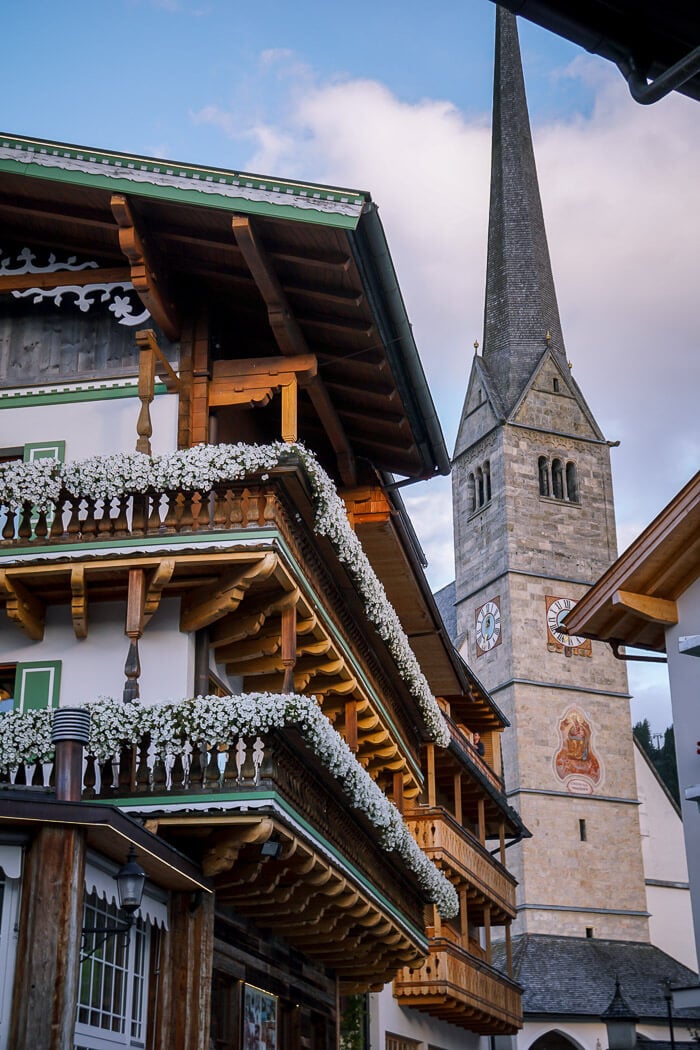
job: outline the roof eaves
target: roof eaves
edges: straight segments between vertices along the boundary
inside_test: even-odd
[[[451,465],[442,430],[418,352],[377,208],[369,201],[364,209],[361,223],[347,235],[372,308],[378,327],[423,463],[424,477],[450,474]]]
[[[0,134],[0,171],[19,172],[27,176],[194,205],[339,227],[351,230],[355,228],[370,197],[364,192],[270,178],[241,172],[118,153],[53,142]]]

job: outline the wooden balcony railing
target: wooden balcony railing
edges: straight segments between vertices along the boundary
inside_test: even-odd
[[[125,742],[106,763],[87,755],[83,761],[82,800],[100,801],[149,815],[151,830],[162,830],[187,852],[192,842],[205,874],[212,879],[219,905],[231,907],[260,926],[273,926],[276,935],[337,972],[343,992],[366,991],[371,985],[387,983],[402,966],[416,965],[426,954],[423,919],[424,901],[415,878],[378,845],[376,828],[350,804],[337,781],[292,725],[257,735],[243,735],[208,745],[196,740],[181,741],[178,755],[166,755],[145,736],[135,745]],[[0,794],[50,792],[54,777],[53,762],[28,762],[0,777]]]
[[[232,488],[229,482],[214,486],[210,491],[151,490],[143,494],[128,494],[108,500],[73,495],[64,489],[60,494],[52,511],[37,511],[29,501],[18,511],[11,511],[0,501],[0,520],[4,521],[0,534],[4,545],[42,545],[46,543],[82,542],[217,530],[229,530],[254,526],[261,527],[279,519],[277,495],[271,486]]]
[[[504,791],[504,785],[503,781],[487,762],[484,757],[479,754],[475,746],[467,738],[461,728],[448,716],[446,719],[452,739],[456,742],[472,763],[500,793]]]
[[[442,868],[460,877],[481,900],[495,906],[492,911],[492,921],[496,923],[515,918],[516,910],[515,890],[516,880],[479,842],[469,831],[459,825],[447,811],[440,807],[417,807],[405,812],[405,819],[422,850]]]
[[[402,969],[394,980],[394,995],[400,1006],[423,1010],[433,1016],[472,1031],[491,1035],[512,1034],[522,1027],[522,990],[519,985],[483,961],[472,956],[457,945],[443,939],[431,939],[429,956],[418,970]]]

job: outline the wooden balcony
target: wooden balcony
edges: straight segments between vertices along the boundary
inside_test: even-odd
[[[491,905],[491,922],[498,924],[514,918],[516,913],[515,892],[516,880],[486,849],[443,808],[425,806],[407,810],[404,815],[408,825],[421,848],[456,884],[466,886],[470,908],[470,916],[485,905]]]
[[[431,939],[429,956],[420,968],[415,970],[404,968],[394,980],[394,995],[400,1006],[422,1010],[435,1017],[475,1032],[492,1035],[512,1034],[522,1027],[522,990],[519,985],[483,961],[474,957],[455,944],[445,939]]]
[[[215,888],[217,909],[229,907],[335,972],[345,993],[381,987],[403,966],[413,966],[425,957],[427,946],[423,916],[425,902],[414,876],[397,857],[380,848],[376,828],[352,806],[339,784],[293,726],[206,745],[196,740],[185,740],[177,757],[158,754],[146,736],[135,746],[126,743],[110,761],[100,763],[88,754],[83,763],[82,801],[92,804],[107,803],[145,819],[146,827],[198,863]],[[30,762],[0,777],[0,792],[5,799],[15,794],[35,798],[52,790],[53,763]]]

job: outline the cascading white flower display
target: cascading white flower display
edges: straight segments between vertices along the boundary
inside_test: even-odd
[[[150,457],[141,453],[122,453],[63,463],[53,460],[0,464],[0,502],[12,511],[29,502],[40,511],[54,508],[62,488],[74,496],[107,501],[129,494],[175,490],[208,492],[218,482],[239,480],[271,470],[297,456],[309,481],[315,504],[315,531],[331,541],[340,561],[348,568],[362,599],[366,614],[389,649],[401,675],[419,706],[429,733],[439,746],[447,747],[450,737],[448,728],[403,630],[399,619],[348,520],[344,505],[330,477],[322,468],[314,454],[299,443],[276,442],[269,445],[199,445],[172,453]]]
[[[214,750],[221,744],[232,746],[236,738],[263,735],[273,729],[296,728],[308,747],[339,783],[349,803],[377,829],[379,842],[385,851],[396,851],[415,876],[427,898],[436,904],[444,919],[457,915],[459,904],[455,888],[420,849],[398,810],[375,783],[313,698],[295,694],[252,693],[224,697],[200,696],[176,702],[168,701],[148,705],[122,702],[104,696],[86,705],[91,715],[89,753],[102,764],[120,753],[123,744],[136,744],[146,735],[159,758],[185,753],[187,742],[201,743]],[[8,771],[23,763],[49,760],[53,754],[51,739],[52,710],[12,712],[0,718],[0,770]]]

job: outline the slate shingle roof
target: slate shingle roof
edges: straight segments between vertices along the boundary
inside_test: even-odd
[[[599,1018],[610,1005],[618,978],[627,1004],[642,1022],[663,1020],[668,1016],[665,995],[666,980],[676,987],[685,987],[698,983],[698,977],[694,972],[656,947],[648,943],[525,934],[513,938],[513,977],[524,987],[523,1008],[525,1015],[551,1015]],[[505,945],[500,942],[494,946],[494,964],[498,969],[506,970]],[[674,1011],[679,1018],[700,1018],[700,1011],[687,1009]]]
[[[440,614],[451,641],[455,644],[457,632],[456,610],[455,606],[456,590],[455,580],[451,582],[433,595]]]

